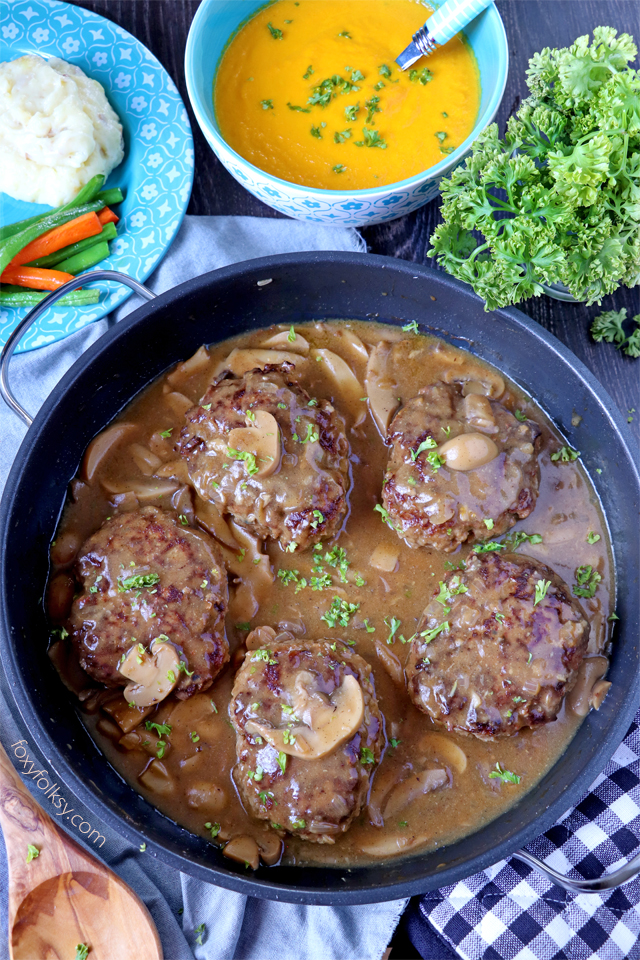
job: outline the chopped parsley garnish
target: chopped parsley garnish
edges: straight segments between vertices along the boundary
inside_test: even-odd
[[[41,851],[33,844],[29,844],[27,848],[27,852],[26,861],[27,864],[38,857]]]
[[[334,142],[338,144],[342,143],[351,138],[352,134],[351,130],[348,129],[341,132],[334,132]]]
[[[420,454],[426,450],[431,450],[436,448],[437,444],[435,440],[431,437],[427,437],[424,441],[421,442],[416,450],[410,450],[410,453],[412,462],[415,462]]]
[[[205,923],[201,923],[196,927],[194,931],[197,935],[195,942],[199,945],[203,944],[206,933],[206,927]]]
[[[355,122],[358,113],[360,109],[359,103],[351,106],[346,106],[344,111],[347,121],[351,122]]]
[[[321,591],[332,586],[332,582],[331,577],[327,574],[322,574],[324,575],[311,577],[310,581],[311,589],[314,591]]]
[[[186,526],[188,525],[188,519],[185,514],[181,514],[180,513],[179,518],[181,525]]]
[[[435,135],[441,145],[444,141],[448,136],[449,135],[445,132],[443,131],[439,131],[435,133]]]
[[[324,560],[331,566],[338,569],[341,582],[347,582],[347,571],[350,564],[347,558],[346,551],[342,548],[336,545],[330,551],[325,553]]]
[[[332,172],[333,172],[337,174],[344,172],[346,170],[346,166],[342,164],[337,164],[332,167]]]
[[[434,472],[437,472],[440,468],[446,464],[446,458],[441,457],[434,449],[427,454],[426,459],[429,464]]]
[[[387,64],[383,64],[379,66],[379,74],[383,77],[387,79],[391,78],[391,70]]]
[[[374,86],[374,90],[379,91],[385,88],[386,84],[382,81],[378,81]]]
[[[594,544],[601,539],[600,535],[594,532],[590,531],[588,534],[586,539],[589,544]]]
[[[157,749],[156,755],[158,759],[162,759],[165,755],[166,741],[162,740],[158,740],[156,745]]]
[[[504,783],[519,784],[521,779],[520,776],[508,770],[503,770],[500,765],[500,763],[496,763],[496,769],[488,774],[490,779],[499,779]]]
[[[517,531],[510,534],[505,538],[504,544],[510,551],[514,551],[522,544],[526,542],[533,544],[538,544],[543,542],[542,536],[538,534],[528,534],[523,531]]]
[[[313,529],[317,529],[318,525],[325,522],[325,518],[321,511],[315,509],[312,511],[314,519],[310,524]]]
[[[157,736],[161,738],[170,734],[173,728],[167,723],[159,723],[147,720],[145,722],[145,726],[148,731],[156,730]]]
[[[553,462],[572,462],[579,458],[580,452],[566,446],[562,446],[561,449],[550,455]]]
[[[309,65],[303,77],[303,79],[308,80],[314,72],[314,71],[311,65]]]
[[[499,550],[506,549],[506,545],[504,543],[500,543],[496,541],[488,541],[474,545],[473,550],[476,553],[492,552]]]
[[[365,127],[363,127],[363,132],[364,140],[354,142],[356,146],[377,147],[383,149],[387,149],[387,144],[376,130],[369,130]]]
[[[87,960],[90,948],[87,944],[81,943],[76,945],[76,952],[74,960]]]
[[[298,438],[300,443],[314,442],[318,442],[319,438],[319,431],[313,427],[312,423],[308,423],[306,436],[302,438]]]
[[[403,332],[411,332],[417,335],[419,331],[417,321],[412,321],[402,326]]]
[[[344,627],[348,627],[351,618],[357,611],[360,607],[360,604],[350,603],[338,597],[334,597],[330,608],[322,615],[320,619],[327,623],[333,629],[338,624]]]
[[[295,112],[304,113],[308,113],[312,112],[308,108],[304,108],[298,105],[294,105],[287,101],[287,105],[289,109]]]
[[[391,747],[395,749],[399,746],[402,741],[398,739],[394,738],[391,738],[389,742]]]
[[[290,569],[280,569],[277,574],[278,577],[284,585],[293,582],[298,582],[299,576],[299,571]]]
[[[495,613],[494,616],[497,621],[501,623],[505,623],[505,618],[503,614],[499,613]]]
[[[618,311],[606,311],[598,315],[594,320],[590,329],[593,339],[597,342],[605,341],[611,343],[615,343],[618,350],[622,350],[627,355],[634,358],[640,357],[640,313],[632,317],[632,322],[639,325],[628,337],[623,325],[627,318],[627,309],[623,307]],[[630,409],[627,413],[632,414],[636,410]],[[629,415],[628,422],[632,422],[633,417]]]
[[[445,622],[436,627],[432,629],[421,632],[420,635],[425,641],[427,643],[431,642],[437,636],[444,631],[448,632],[450,626],[448,621]]]
[[[494,526],[494,520],[489,518],[485,518],[483,521],[488,530],[492,530]]]
[[[343,31],[338,34],[338,36],[347,39],[352,39],[352,37],[348,31]]]
[[[119,579],[118,584],[118,592],[124,592],[128,590],[141,590],[145,588],[149,589],[154,586],[159,582],[160,578],[158,574],[152,573],[150,574],[135,575],[125,578]],[[103,578],[99,577],[96,582]]]
[[[161,432],[160,435],[161,437],[166,439],[171,437],[173,430],[173,428],[171,428]]]
[[[277,407],[280,409],[287,409],[287,404],[286,404],[282,402],[278,402]]]
[[[190,738],[193,743],[197,743],[200,739],[199,735],[195,731],[191,731],[189,734]]]
[[[291,325],[289,330],[288,333],[287,338],[288,342],[292,343],[295,342],[296,338],[296,333],[293,325]]]
[[[248,771],[247,775],[249,779],[255,781],[260,782],[263,778],[264,772],[262,767],[258,765],[255,772],[251,771]]]
[[[278,661],[272,658],[272,652],[267,648],[263,648],[255,651],[251,658],[252,662],[259,661],[263,661],[270,665],[275,665]]]
[[[261,791],[258,795],[260,801],[263,806],[267,806],[267,799],[273,799],[274,795],[272,791]],[[277,802],[274,799],[273,803],[277,806]]]
[[[219,823],[205,822],[204,826],[211,834],[212,839],[215,839],[218,835],[220,831],[221,827]]]
[[[393,529],[395,529],[392,522],[389,513],[382,505],[378,504],[374,507],[374,512],[380,512],[382,521],[386,523]]]
[[[183,660],[180,660],[178,666],[179,671],[184,673],[190,677],[194,675],[194,671],[189,671],[187,662]]]
[[[576,583],[573,587],[574,595],[584,598],[593,598],[599,583],[603,577],[590,565],[583,565],[576,568]]]
[[[368,111],[366,119],[366,124],[371,124],[376,113],[381,112],[381,108],[379,107],[380,97],[378,96],[374,96],[364,102]],[[366,138],[366,132],[365,134],[365,140]]]
[[[546,581],[543,579],[541,579],[536,582],[535,587],[535,591],[534,606],[540,603],[545,597],[549,587],[551,585],[551,581]]]
[[[518,421],[522,422],[526,422],[527,418],[525,414],[524,414],[518,409],[516,409],[514,413],[515,416]]]
[[[367,764],[371,764],[375,762],[374,753],[369,747],[363,746],[360,751],[360,761],[363,765]]]
[[[140,852],[145,852],[146,850],[146,843],[144,842],[140,844],[139,848]]]
[[[272,38],[278,40],[283,38],[283,34],[281,30],[275,27],[274,28],[270,21],[267,25]]]
[[[265,99],[261,101],[261,105],[263,109],[263,110],[274,109],[273,101],[270,99]]]
[[[433,73],[426,67],[419,71],[415,69],[409,71],[409,80],[412,82],[418,82],[422,85],[426,85],[433,77]],[[447,116],[444,112],[442,116]]]
[[[240,622],[235,624],[235,628],[240,631],[247,632],[250,630],[250,622]]]
[[[237,461],[244,461],[246,470],[249,476],[253,476],[259,472],[259,468],[256,462],[256,457],[252,452],[236,450],[229,447],[226,452],[226,456]]]
[[[287,754],[282,751],[278,753],[278,764],[280,768],[282,773],[284,774],[286,770],[287,760]]]
[[[519,696],[515,696],[512,698],[514,703],[521,703],[525,702],[525,698]]]
[[[391,618],[387,617],[384,618],[384,623],[389,629],[389,635],[386,640],[387,644],[392,644],[394,641],[395,635],[401,625],[401,620],[393,616]]]

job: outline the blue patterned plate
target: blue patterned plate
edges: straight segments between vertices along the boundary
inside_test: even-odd
[[[100,82],[122,123],[125,141],[125,159],[111,174],[106,185],[122,187],[126,198],[119,208],[118,238],[110,243],[111,254],[99,268],[119,270],[142,282],[150,275],[168,249],[182,221],[190,197],[194,163],[193,142],[187,114],[177,88],[157,59],[131,34],[99,15],[60,0],[14,0],[0,5],[0,59],[6,61],[32,52],[47,58],[53,55],[80,67],[90,77]],[[100,284],[100,303],[84,307],[52,307],[28,333],[17,350],[23,352],[63,339],[91,322],[102,318],[131,295],[131,291],[118,284]],[[5,224],[46,211],[49,207],[21,202],[0,193],[0,221]],[[0,347],[21,318],[26,314],[27,308],[0,307]]]

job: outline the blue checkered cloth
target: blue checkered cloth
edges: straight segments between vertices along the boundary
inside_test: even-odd
[[[408,931],[419,951],[423,943],[420,926],[429,921],[454,954],[467,960],[640,960],[640,880],[634,880],[617,889],[605,893],[573,895],[558,887],[517,859],[508,859],[459,883],[426,894],[414,908]],[[617,869],[638,852],[640,845],[640,712],[608,766],[576,806],[526,848],[559,872],[576,879],[592,878]],[[432,947],[422,949],[425,960],[433,959]]]

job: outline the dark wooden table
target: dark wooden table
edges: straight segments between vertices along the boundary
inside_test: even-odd
[[[194,187],[188,213],[198,215],[246,215],[274,218],[279,215],[246,191],[228,174],[206,143],[189,105],[184,74],[184,49],[189,28],[200,0],[79,0],[79,4],[104,15],[132,33],[157,56],[177,84],[188,109],[194,136],[196,169]],[[502,133],[507,118],[527,94],[525,75],[528,60],[535,51],[547,46],[566,46],[598,25],[609,25],[632,34],[640,43],[640,3],[636,0],[496,0],[505,25],[510,49],[509,78],[497,119]],[[626,307],[628,316],[640,313],[640,287],[632,290],[623,287],[604,300],[601,307],[562,303],[543,296],[520,304],[520,308],[562,340],[592,371],[617,403],[636,436],[640,438],[640,360],[626,358],[608,344],[594,344],[588,333],[590,321],[600,310]],[[362,231],[371,252],[421,263],[432,269],[439,269],[427,255],[430,237],[439,219],[439,202],[438,198],[416,212],[386,224],[366,228]]]

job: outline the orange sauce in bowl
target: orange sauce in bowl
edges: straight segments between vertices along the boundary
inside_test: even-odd
[[[278,0],[262,9],[241,28],[228,45],[219,65],[214,86],[214,107],[221,134],[230,147],[259,168],[279,178],[309,187],[345,190],[364,189],[394,183],[420,173],[442,160],[464,141],[473,129],[480,103],[479,71],[472,51],[460,35],[403,74],[394,61],[432,11],[415,0]]]

